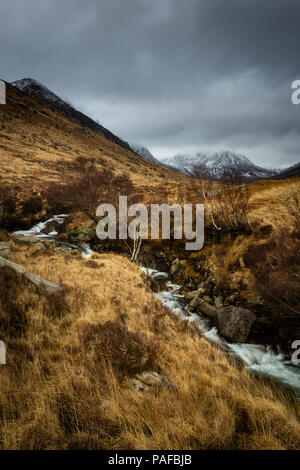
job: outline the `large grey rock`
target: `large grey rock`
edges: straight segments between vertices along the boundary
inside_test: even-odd
[[[21,274],[25,276],[31,283],[37,287],[42,287],[48,294],[54,293],[61,292],[63,287],[53,282],[47,280],[41,277],[26,271],[25,268],[0,256],[0,267],[8,267]]]
[[[0,341],[0,364],[6,364],[6,347],[5,343],[1,340]]]
[[[0,256],[4,256],[4,257],[9,255],[11,251],[10,246],[7,242],[0,242]]]
[[[256,319],[256,315],[248,309],[238,307],[230,306],[222,308],[217,311],[217,324],[219,332],[224,338],[231,342],[242,343],[246,342],[252,327]]]
[[[164,272],[157,272],[159,273],[155,273],[152,277],[153,281],[154,280],[160,281],[168,279],[168,273]]]

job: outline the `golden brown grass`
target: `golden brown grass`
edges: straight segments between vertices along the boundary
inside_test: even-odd
[[[0,440],[2,449],[298,449],[300,445],[300,429],[299,406],[286,392],[265,379],[252,377],[223,352],[199,335],[195,328],[171,315],[145,286],[140,270],[126,259],[115,255],[94,255],[91,261],[83,260],[78,253],[63,256],[49,251],[26,250],[12,243],[11,259],[23,265],[29,270],[56,282],[63,282],[65,287],[64,300],[52,299],[50,303],[46,296],[16,282],[15,295],[11,302],[26,304],[26,324],[21,332],[8,332],[3,325],[0,334],[8,346],[8,364],[0,367]],[[141,370],[150,368],[162,373],[175,385],[175,389],[154,388],[144,392],[135,391],[128,380],[136,370],[134,361],[141,357]],[[119,337],[122,341],[122,354],[115,348]],[[112,331],[112,337],[106,334],[110,327]]]

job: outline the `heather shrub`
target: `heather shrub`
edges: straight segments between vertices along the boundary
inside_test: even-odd
[[[41,197],[37,195],[33,196],[32,196],[26,200],[22,203],[22,211],[23,215],[30,215],[35,214],[39,212],[43,209],[43,201]]]

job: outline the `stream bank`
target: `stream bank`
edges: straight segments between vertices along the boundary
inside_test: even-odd
[[[272,337],[261,333],[253,335],[253,331],[263,328],[263,317],[264,306],[259,299],[251,298],[246,301],[239,299],[238,292],[234,293],[219,291],[213,272],[205,268],[205,258],[201,253],[191,259],[179,259],[178,255],[187,257],[185,252],[167,243],[161,244],[156,242],[143,245],[140,257],[143,263],[147,262],[148,267],[143,270],[150,282],[150,286],[162,303],[174,313],[184,320],[196,323],[202,334],[211,341],[220,345],[223,349],[241,360],[246,368],[256,373],[268,376],[282,384],[293,389],[300,399],[300,368],[293,365],[287,356],[282,353],[279,347],[271,345],[265,338]],[[116,252],[128,257],[128,253],[124,253],[125,246],[119,241],[108,241],[100,244],[92,235],[92,227],[77,227],[67,214],[60,214],[52,217],[46,221],[37,224],[28,230],[14,232],[15,239],[23,243],[36,244],[41,241],[49,245],[55,250],[79,250],[84,258],[92,257],[93,250],[101,252]],[[225,320],[225,327],[230,323],[232,330],[228,329],[225,335],[220,334],[220,323],[218,315],[223,311]],[[230,311],[235,313],[234,320],[230,322]],[[247,313],[249,317],[247,321],[242,317]],[[66,226],[72,227],[68,233]],[[257,326],[260,317],[261,327]],[[262,341],[255,341],[256,338],[262,338]],[[236,315],[240,312],[240,318]]]
[[[300,367],[294,366],[281,352],[279,347],[275,348],[269,345],[241,343],[233,343],[229,342],[219,334],[218,330],[207,316],[202,316],[194,312],[190,311],[184,300],[184,296],[181,292],[181,286],[166,280],[168,276],[165,272],[161,273],[154,269],[143,267],[142,269],[145,275],[155,281],[163,281],[164,285],[163,289],[155,294],[165,306],[171,310],[175,315],[179,316],[182,320],[195,323],[200,331],[206,338],[222,347],[224,351],[233,355],[237,358],[242,361],[246,369],[255,373],[269,377],[294,391],[298,399],[300,399]]]

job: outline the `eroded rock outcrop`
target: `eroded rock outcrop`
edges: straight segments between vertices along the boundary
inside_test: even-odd
[[[59,285],[51,281],[49,281],[39,276],[32,273],[27,272],[25,268],[17,264],[2,257],[0,257],[0,267],[8,267],[12,269],[16,272],[21,274],[27,278],[31,283],[37,287],[42,287],[46,292],[50,294],[60,292],[62,291],[62,287]]]
[[[11,251],[10,246],[7,242],[0,242],[0,255],[1,257],[5,257],[9,255]]]

